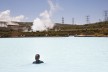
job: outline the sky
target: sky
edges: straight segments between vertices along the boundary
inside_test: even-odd
[[[104,20],[104,11],[107,10],[108,10],[108,0],[52,0],[52,2],[58,6],[58,8],[54,14],[53,13],[52,20],[56,23],[61,23],[62,21],[62,19],[60,18],[64,17],[64,23],[71,24],[72,24],[72,18],[74,18],[74,23],[77,24],[83,24],[87,23],[86,20],[86,16],[89,16],[90,23],[97,22],[100,20],[98,19]],[[50,6],[49,8],[48,0],[0,0],[0,12],[7,11],[5,10],[10,10],[10,15],[14,17],[21,15],[24,15],[25,19],[23,21],[33,22],[38,16],[39,18],[40,13],[41,13],[46,10],[49,10]]]

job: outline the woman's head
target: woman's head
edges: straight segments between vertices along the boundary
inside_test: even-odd
[[[40,56],[41,55],[37,54],[35,56],[35,60],[39,60]]]

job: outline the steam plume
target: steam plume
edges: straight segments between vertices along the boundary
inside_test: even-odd
[[[13,21],[21,21],[25,18],[24,15],[20,15],[15,17],[12,17],[10,13],[10,10],[5,10],[7,11],[0,12],[0,21],[4,21],[8,22]]]
[[[45,12],[40,13],[39,18],[36,18],[33,23],[32,30],[35,31],[42,31],[46,30],[47,32],[48,29],[52,29],[54,25],[53,21],[51,19],[52,16],[55,11],[57,10],[58,6],[53,4],[54,3],[50,0],[48,0],[48,3],[50,7],[50,8],[49,12],[48,10],[43,11]]]

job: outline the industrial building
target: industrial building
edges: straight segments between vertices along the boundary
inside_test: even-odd
[[[0,28],[4,28],[13,30],[18,31],[27,32],[31,30],[32,23],[28,22],[28,24],[24,22],[8,22],[0,21]]]

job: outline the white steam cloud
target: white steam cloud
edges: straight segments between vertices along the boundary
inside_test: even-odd
[[[10,13],[10,10],[5,10],[7,11],[0,12],[0,21],[7,21],[5,22],[17,21],[18,22],[24,20],[25,16],[24,18],[24,15],[20,15],[15,17],[12,17]]]
[[[52,29],[54,25],[53,20],[52,22],[51,18],[54,12],[58,9],[58,5],[56,4],[55,6],[51,0],[48,0],[48,3],[50,7],[50,8],[49,12],[48,10],[43,11],[45,12],[40,13],[39,17],[40,15],[40,17],[35,19],[33,23],[32,30],[35,31],[47,31],[48,29]]]

